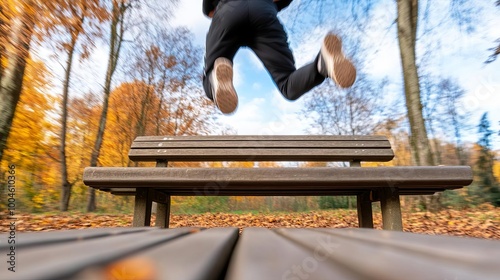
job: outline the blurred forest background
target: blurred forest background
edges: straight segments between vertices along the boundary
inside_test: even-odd
[[[35,213],[58,211],[83,211],[113,213],[130,213],[133,208],[133,198],[115,196],[90,190],[82,182],[83,168],[90,166],[137,166],[126,157],[134,137],[144,135],[192,135],[231,134],[232,130],[220,123],[219,114],[203,93],[201,82],[203,49],[194,43],[193,34],[186,28],[170,26],[169,20],[175,12],[177,0],[162,1],[158,0],[0,0],[0,80],[1,84],[0,151],[0,212],[7,209],[9,171],[15,166],[15,185],[16,211]],[[390,101],[383,93],[391,86],[388,80],[375,79],[360,71],[355,87],[341,91],[328,81],[308,95],[303,114],[312,117],[311,131],[321,134],[374,134],[388,136],[397,157],[386,165],[471,165],[475,173],[474,184],[463,189],[429,197],[404,197],[402,203],[409,210],[428,210],[452,207],[458,209],[487,204],[500,207],[500,151],[493,148],[499,132],[492,129],[492,122],[499,122],[484,113],[479,123],[471,123],[470,115],[475,106],[462,106],[466,92],[454,78],[429,70],[439,43],[425,41],[427,34],[459,25],[465,34],[482,31],[475,21],[482,13],[474,5],[475,1],[451,0],[447,16],[433,13],[431,1],[393,1],[399,17],[391,26],[381,26],[385,30],[401,30],[408,24],[409,32],[398,33],[390,40],[399,40],[405,84],[400,97]],[[242,211],[300,211],[337,208],[356,208],[355,198],[343,197],[173,197],[172,208],[173,213],[190,213]],[[348,16],[351,21],[342,26],[343,33],[360,35],[345,43],[356,50],[352,55],[360,69],[371,63],[363,51],[372,47],[368,40],[363,40],[373,1],[304,1],[290,7],[286,15],[292,29],[300,28],[300,5],[309,5],[308,13],[317,13],[319,21],[329,13],[343,13],[337,17]],[[88,59],[93,58],[99,46],[106,46],[107,53],[96,62],[107,69],[106,74],[98,79],[89,79],[78,75],[75,65],[84,65]],[[483,57],[485,65],[493,65],[500,50],[499,42],[491,42],[490,56]],[[42,61],[43,56],[62,66],[64,73],[57,73]],[[93,90],[82,92],[76,87],[83,82],[94,84]],[[444,17],[439,25],[426,24],[431,16]],[[295,163],[311,167],[325,166],[330,163]],[[489,1],[488,5],[499,12],[500,1]],[[255,167],[251,161],[230,166]],[[280,164],[263,162],[260,166],[276,166]],[[489,94],[500,94],[494,87]],[[420,47],[417,57],[415,51],[417,42]],[[229,163],[214,163],[221,168]]]

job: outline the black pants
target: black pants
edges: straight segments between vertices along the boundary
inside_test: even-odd
[[[277,16],[277,7],[272,0],[221,0],[215,11],[206,41],[205,70],[203,80],[204,88],[208,97],[213,100],[210,83],[208,77],[213,68],[215,59],[222,57],[232,60],[240,47],[247,46],[252,49],[262,62],[272,77],[277,86],[285,98],[292,100],[298,99],[302,95],[323,82],[325,78],[317,70],[317,60],[296,70],[293,55],[288,45],[287,36]]]

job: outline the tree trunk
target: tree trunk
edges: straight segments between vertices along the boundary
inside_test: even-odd
[[[146,123],[147,113],[147,108],[150,102],[151,90],[152,92],[151,88],[152,86],[150,82],[147,86],[146,92],[144,96],[141,101],[140,115],[136,126],[136,137],[139,136],[144,136],[146,131]]]
[[[10,27],[7,23],[8,18],[5,13],[4,8],[4,7],[0,5],[0,61],[4,61],[4,57],[6,56],[6,47],[8,35],[8,31]],[[2,83],[2,78],[4,74],[4,64],[0,62],[0,86]]]
[[[397,0],[398,18],[397,17],[398,34],[398,38],[400,49],[405,89],[405,95],[411,134],[410,139],[412,150],[412,154],[415,164],[420,165],[433,165],[433,160],[422,111],[422,105],[420,95],[420,89],[419,80],[416,63],[415,47],[418,16],[418,0]]]
[[[124,3],[114,3],[112,13],[113,17],[111,22],[110,35],[110,47],[108,59],[108,63],[104,86],[103,90],[104,94],[102,110],[100,118],[98,130],[91,157],[90,166],[95,168],[97,165],[101,147],[102,145],[105,127],[106,126],[107,116],[112,79],[116,68],[123,40],[124,29],[123,22],[123,17],[127,7]],[[87,205],[87,211],[92,212],[96,210],[95,189],[91,188],[90,189]]]
[[[66,134],[67,128],[68,108],[68,97],[71,74],[75,48],[78,39],[79,33],[78,31],[73,31],[71,42],[69,46],[67,62],[65,71],[65,75],[63,87],[62,105],[61,128],[60,142],[61,174],[62,185],[61,192],[62,190],[61,201],[61,211],[67,211],[69,207],[72,185],[68,180],[68,175],[66,155]]]
[[[4,150],[11,127],[15,112],[15,110],[21,94],[23,79],[28,57],[29,57],[30,43],[35,23],[27,11],[24,10],[18,18],[13,20],[11,32],[10,41],[13,47],[6,51],[5,56],[8,63],[4,73],[1,73],[0,101],[0,162],[2,159]]]
[[[456,148],[455,150],[459,165],[467,165],[467,161],[463,150],[462,143],[462,139],[460,131],[460,126],[456,110],[453,110],[452,120],[453,128],[454,126],[455,144]]]

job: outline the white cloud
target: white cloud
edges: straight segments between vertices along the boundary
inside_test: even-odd
[[[236,89],[237,89],[240,87],[244,86],[244,82],[243,67],[245,66],[240,63],[234,63],[233,68],[233,84]]]
[[[402,72],[401,67],[401,63],[399,57],[399,48],[396,43],[392,43],[386,42],[383,47],[379,49],[375,52],[370,55],[369,63],[366,63],[363,71],[375,79],[382,79],[387,77],[392,80],[397,80],[401,79]]]
[[[257,83],[253,83],[252,85],[252,89],[254,90],[258,90],[257,91],[262,89],[262,84],[255,82]]]
[[[305,134],[305,130],[309,127],[309,121],[305,118],[301,117],[299,113],[305,103],[301,100],[291,102],[285,99],[277,90],[274,90],[265,96],[269,98],[255,98],[248,101],[244,98],[240,99],[239,107],[234,115],[221,117],[221,121],[225,124],[233,128],[239,135],[298,135]]]
[[[265,116],[263,113],[263,108],[266,102],[266,100],[262,98],[256,98],[249,101],[250,102],[245,102],[245,99],[240,100],[239,105],[236,111],[233,115],[227,116],[222,116],[220,119],[223,123],[233,128],[237,131],[237,134],[244,135],[248,135],[257,134],[262,129],[263,125],[266,121]]]
[[[210,25],[211,19],[205,16],[202,12],[202,5],[201,1],[183,0],[179,2],[179,6],[176,10],[174,16],[172,20],[172,25],[177,26],[184,26],[188,27],[190,31],[194,33],[196,39],[196,43],[203,46],[205,45],[206,37]]]
[[[323,26],[319,26],[314,28],[306,34],[304,38],[300,38],[299,40],[294,42],[290,42],[290,45],[293,46],[292,49],[295,58],[297,69],[304,65],[314,60],[320,50],[322,41],[324,37],[328,32],[328,28]],[[294,36],[289,36],[292,38]]]
[[[271,101],[271,105],[275,113],[275,119],[273,122],[274,127],[282,129],[275,129],[277,133],[275,134],[283,134],[288,135],[299,134],[304,134],[307,129],[310,128],[310,122],[305,115],[301,112],[305,107],[305,100],[303,97],[295,101],[290,101],[286,99],[276,90],[272,97]]]

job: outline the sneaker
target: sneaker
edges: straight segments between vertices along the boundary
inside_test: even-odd
[[[356,69],[350,60],[348,60],[342,52],[342,43],[339,37],[332,33],[328,33],[323,42],[318,62],[318,69],[319,73],[326,77],[329,77],[334,80],[336,84],[342,88],[347,88],[352,86],[356,78]]]
[[[236,109],[238,104],[238,97],[234,88],[233,83],[233,70],[232,63],[229,59],[221,57],[215,60],[214,67],[211,73],[210,78],[211,83],[212,87],[212,93],[214,101],[216,105],[223,114],[229,114],[233,113]]]

